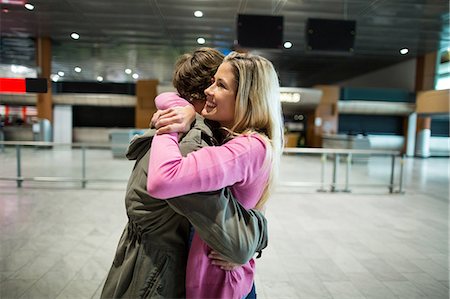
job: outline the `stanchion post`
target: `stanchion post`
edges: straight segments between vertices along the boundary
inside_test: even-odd
[[[82,153],[82,184],[82,188],[85,188],[86,186],[86,150],[85,146],[83,146],[81,147]]]
[[[321,155],[321,172],[320,185],[320,189],[316,190],[319,192],[326,192],[324,185],[325,185],[325,167],[327,156],[326,152]]]
[[[352,155],[353,154],[349,153],[347,155],[346,171],[345,188],[343,191],[346,192],[351,192],[351,190],[349,188],[349,183],[351,168]]]
[[[406,155],[404,154],[403,154],[400,159],[400,171],[399,184],[399,188],[398,193],[404,193],[403,190],[403,182],[404,164]]]
[[[16,162],[17,168],[17,187],[20,188],[22,187],[22,183],[23,179],[21,173],[21,149],[20,145],[16,145],[16,158],[17,164]]]
[[[337,192],[336,187],[337,175],[337,171],[339,160],[339,154],[335,153],[334,160],[333,172],[332,177],[331,192]]]
[[[394,191],[394,178],[395,162],[395,154],[392,154],[391,159],[392,157],[391,164],[391,172],[389,188],[389,193],[391,193],[391,195]]]

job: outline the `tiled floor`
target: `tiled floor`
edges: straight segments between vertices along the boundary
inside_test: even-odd
[[[391,163],[388,158],[371,158],[368,164],[352,164],[350,193],[320,193],[315,191],[319,186],[292,187],[280,186],[268,205],[267,216],[270,226],[270,244],[257,264],[256,282],[259,298],[449,298],[449,221],[449,158],[415,159],[405,160],[404,195],[387,193]],[[126,181],[112,183],[98,182],[88,183],[87,189],[81,189],[79,183],[24,182],[21,189],[16,188],[15,181],[0,181],[0,298],[98,298],[104,278],[112,261],[112,257],[126,219],[123,200]],[[57,149],[25,149],[22,154],[23,176],[81,176],[81,156],[79,150]],[[90,150],[87,154],[87,178],[126,179],[133,164],[125,160],[112,159],[110,151]],[[282,170],[282,182],[295,181],[318,183],[320,179],[320,159],[316,157],[284,156]],[[7,148],[5,153],[0,153],[0,177],[14,176],[16,169],[14,148]],[[331,162],[326,167],[326,187],[330,184]],[[345,163],[339,173],[339,183],[344,183]],[[383,184],[375,187],[356,187],[362,183]]]

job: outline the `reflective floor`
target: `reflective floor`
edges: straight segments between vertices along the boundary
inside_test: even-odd
[[[280,186],[268,205],[266,214],[269,221],[270,243],[257,263],[256,283],[258,298],[449,298],[449,208],[449,158],[407,159],[404,164],[404,194],[388,194],[391,162],[387,157],[370,158],[368,163],[352,163],[349,180],[351,192],[315,192],[320,187],[321,159],[315,156],[283,156],[281,182],[301,182],[302,187]],[[25,181],[22,188],[16,188],[16,181],[0,181],[0,298],[98,298],[126,218],[123,200],[127,178],[133,163],[120,159],[113,159],[110,150],[88,150],[86,177],[120,180],[116,182],[88,182],[86,189],[82,189],[80,182],[39,182]],[[22,175],[26,177],[45,176],[82,177],[81,151],[67,149],[23,149],[22,154]],[[16,172],[15,148],[6,148],[5,152],[0,154],[0,177],[13,177]],[[331,182],[332,164],[329,160],[325,168],[323,188],[328,190]],[[338,170],[338,191],[345,188],[345,161]],[[399,162],[397,162],[395,177],[398,191]]]

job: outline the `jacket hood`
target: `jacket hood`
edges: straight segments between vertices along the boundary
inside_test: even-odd
[[[127,151],[126,156],[128,160],[135,160],[140,156],[141,156],[147,152],[150,148],[152,139],[155,134],[156,130],[154,129],[149,129],[145,131],[143,135],[135,135],[131,141],[128,147]]]

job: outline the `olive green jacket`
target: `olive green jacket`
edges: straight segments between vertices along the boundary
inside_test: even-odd
[[[228,188],[213,192],[192,194],[167,200],[155,199],[148,195],[146,188],[149,152],[154,130],[148,130],[145,134],[132,140],[128,150],[127,158],[136,162],[127,186],[125,204],[129,220],[120,239],[114,260],[103,289],[101,298],[183,298],[185,294],[185,277],[190,229],[190,223],[199,235],[209,246],[232,262],[245,264],[254,254],[267,246],[267,223],[263,215],[255,210],[245,210],[233,197]],[[185,155],[204,146],[213,145],[215,141],[210,128],[204,122],[203,117],[197,116],[194,126],[180,141],[180,150]]]

